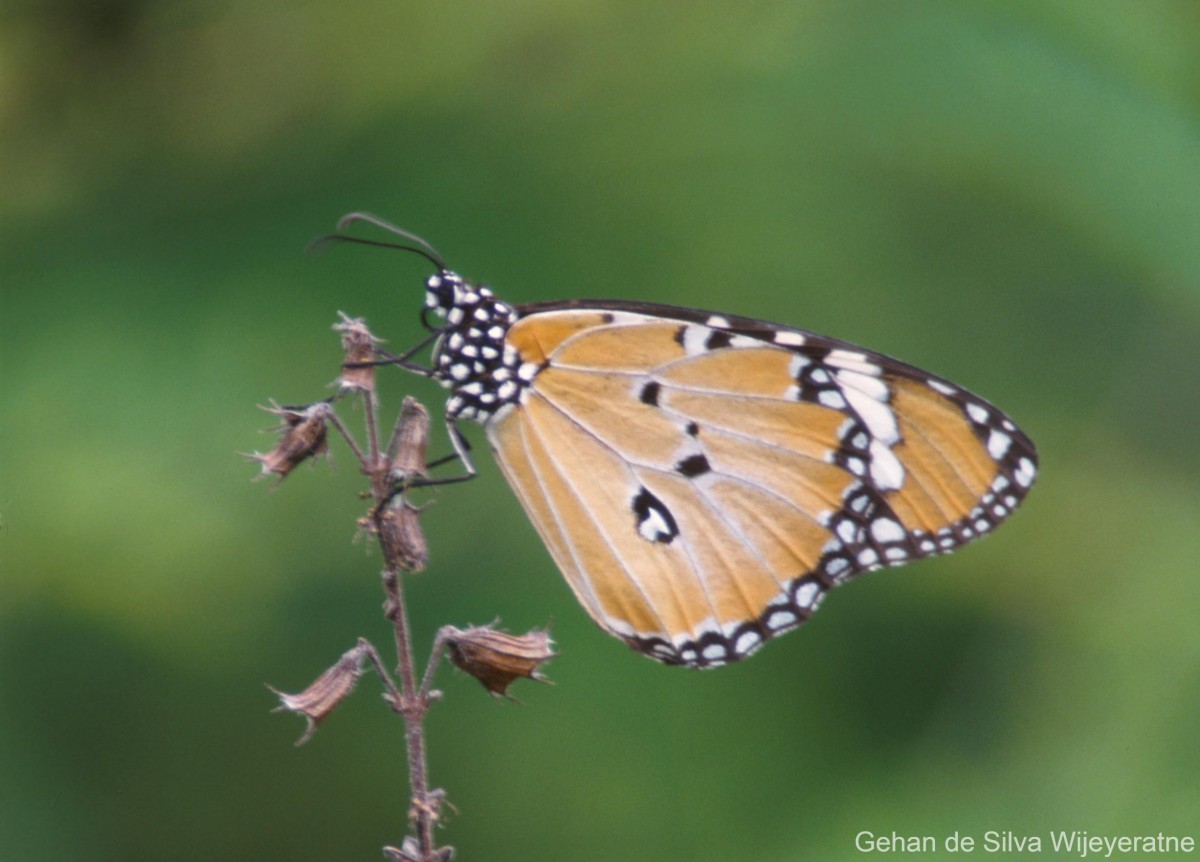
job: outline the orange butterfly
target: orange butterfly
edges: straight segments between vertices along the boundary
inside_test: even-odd
[[[396,362],[449,388],[445,420],[468,477],[475,475],[456,421],[469,418],[482,424],[502,471],[581,604],[602,628],[659,662],[704,668],[739,660],[810,617],[829,589],[863,572],[953,550],[991,531],[1013,512],[1034,482],[1038,462],[1034,445],[1002,411],[953,383],[892,358],[825,336],[750,318],[637,302],[574,300],[512,306],[447,269],[441,256],[423,240],[370,216],[352,213],[338,227],[365,220],[414,244],[397,246],[426,256],[440,270],[426,281],[426,310],[439,318],[428,339]],[[433,368],[415,365],[407,359],[432,341]]]

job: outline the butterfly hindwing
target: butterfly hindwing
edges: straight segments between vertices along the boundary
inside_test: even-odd
[[[505,340],[531,372],[520,401],[487,421],[488,435],[502,470],[580,601],[601,626],[660,661],[706,667],[743,658],[771,637],[807,620],[830,587],[864,571],[951,549],[985,532],[1010,513],[1032,481],[1036,460],[1031,442],[997,409],[952,384],[898,361],[828,338],[751,319],[635,303],[575,301],[521,306]]]

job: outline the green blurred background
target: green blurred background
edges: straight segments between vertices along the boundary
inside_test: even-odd
[[[304,749],[292,748],[301,720],[276,714],[264,682],[297,691],[363,634],[386,647],[376,553],[353,541],[361,480],[345,448],[272,491],[237,453],[271,446],[260,404],[322,398],[336,372],[335,311],[362,315],[397,349],[416,341],[425,263],[417,257],[349,246],[306,257],[303,245],[351,209],[369,209],[429,238],[458,270],[517,302],[584,296],[651,299],[774,319],[866,344],[960,381],[1009,410],[1040,445],[1043,475],[1024,509],[995,536],[954,556],[868,577],[835,594],[812,623],[743,664],[707,674],[657,666],[600,633],[578,608],[472,429],[483,477],[443,491],[424,520],[434,560],[408,591],[421,644],[441,625],[502,621],[515,632],[552,621],[562,655],[548,669],[557,686],[517,685],[524,706],[492,701],[474,681],[446,667],[439,679],[447,698],[429,717],[431,776],[459,809],[441,835],[464,859],[785,860],[852,858],[859,830],[923,834],[1200,833],[1200,586],[1200,9],[1192,2],[807,2],[241,3],[33,0],[0,6],[0,519],[0,859],[369,860],[405,830],[402,731],[369,679]],[[440,389],[396,372],[385,374],[388,399],[410,391],[440,412]]]

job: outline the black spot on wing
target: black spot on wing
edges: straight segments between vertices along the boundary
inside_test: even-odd
[[[712,331],[706,340],[705,345],[706,349],[711,350],[715,350],[727,347],[731,342],[732,335],[727,331],[717,329]]]
[[[677,523],[663,502],[643,486],[632,502],[632,508],[636,518],[636,529],[641,536],[649,541],[669,543],[679,535]]]
[[[652,406],[657,406],[660,389],[660,384],[653,380],[642,387],[639,397],[642,403]]]
[[[688,478],[693,478],[704,474],[711,471],[711,466],[703,453],[689,456],[679,461],[675,466],[676,472]]]

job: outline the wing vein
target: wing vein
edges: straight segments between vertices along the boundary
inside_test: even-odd
[[[533,455],[532,447],[527,436],[528,423],[522,422],[517,425],[520,435],[521,443],[525,451],[525,456],[540,490],[546,501],[546,508],[553,518],[564,544],[571,555],[576,571],[581,574],[579,579],[586,590],[593,609],[593,615],[598,619],[604,617],[603,608],[590,580],[584,576],[585,569],[580,560],[577,548],[571,538],[571,534],[562,520],[562,515],[554,504],[541,469]]]
[[[591,438],[616,458],[624,467],[627,478],[638,485],[642,484],[636,475],[634,468],[646,469],[666,475],[676,475],[653,465],[630,461],[617,449],[587,425],[581,422],[545,395],[534,390],[530,394],[536,397],[584,434]],[[626,575],[634,584],[650,606],[650,599],[646,594],[634,571],[617,551],[609,537],[597,523],[598,529],[605,539],[606,543],[621,560]],[[701,586],[707,603],[715,618],[716,609],[704,580],[699,574],[699,570],[690,554],[687,554],[692,576]],[[663,628],[665,634],[668,630],[655,608],[655,614]],[[682,598],[675,593],[676,601],[682,606],[686,604]],[[560,470],[559,474],[566,480],[565,474]],[[675,585],[671,582],[672,593]],[[575,498],[580,499],[577,493]]]
[[[625,556],[614,543],[599,521],[591,519],[596,531],[619,564],[623,574],[634,587],[651,613],[658,622],[660,632],[638,634],[663,634],[670,640],[670,633],[665,621]],[[587,509],[586,502],[568,474],[556,466],[556,474],[586,513]],[[535,393],[531,393],[570,421],[574,421],[548,399]],[[530,421],[526,424],[540,439],[544,436],[541,430],[536,427],[536,421],[530,416]],[[580,572],[583,577],[592,577],[586,567],[580,566]],[[589,433],[586,428],[580,427],[584,433]],[[629,469],[628,462],[620,459],[625,465]],[[569,530],[564,530],[564,534],[569,537]]]

